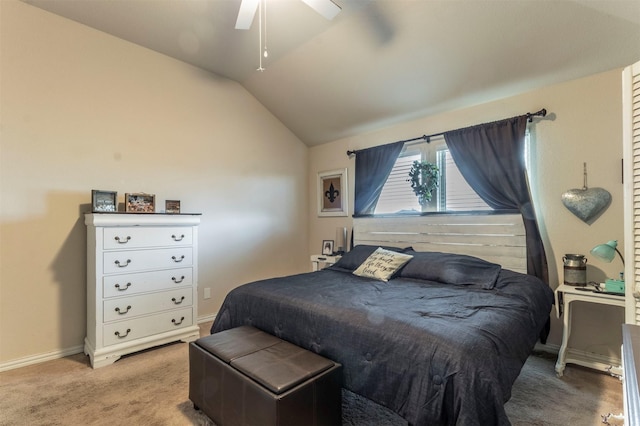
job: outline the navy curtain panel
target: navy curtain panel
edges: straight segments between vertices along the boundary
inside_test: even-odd
[[[373,214],[384,185],[403,147],[404,141],[393,143],[356,151],[355,174],[354,209],[354,216],[372,215]]]
[[[531,197],[527,177],[524,156],[527,116],[521,116],[492,123],[488,123],[445,133],[444,137],[452,157],[464,178],[486,203],[494,209],[518,209],[522,215],[526,234],[527,262],[527,272],[548,283],[548,268],[546,256]],[[541,342],[545,344],[551,327],[549,320],[540,335]]]
[[[494,209],[508,209],[519,210],[522,215],[526,233],[527,259],[527,272],[548,283],[548,269],[546,256],[534,210],[528,184],[524,157],[527,116],[520,116],[496,122],[484,124],[444,133],[444,137],[452,157],[464,178],[486,203]]]

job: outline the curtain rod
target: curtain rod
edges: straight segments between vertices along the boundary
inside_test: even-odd
[[[392,143],[397,143],[401,142],[405,143],[419,140],[423,140],[429,143],[431,138],[444,135],[446,132],[438,133],[428,135],[424,135],[410,139],[397,141]],[[544,108],[534,113],[527,113],[522,115],[527,118],[528,122],[533,122],[533,117],[538,116],[545,117],[547,113],[546,109]],[[354,154],[357,154],[357,150],[348,150],[346,155],[350,156]],[[522,117],[521,115],[516,117]]]

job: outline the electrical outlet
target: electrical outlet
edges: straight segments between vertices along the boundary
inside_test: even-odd
[[[211,296],[211,289],[209,287],[205,287],[204,290],[204,299],[209,299]]]

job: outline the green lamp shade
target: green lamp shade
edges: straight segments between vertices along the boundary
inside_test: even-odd
[[[597,245],[591,250],[591,254],[608,263],[612,262],[616,254],[617,241],[613,240],[603,244]]]
[[[606,243],[595,246],[590,252],[599,259],[609,263],[613,261],[616,253],[619,255],[624,267],[624,258],[617,248],[617,241],[613,240]],[[605,291],[624,294],[625,291],[624,274],[623,271],[620,275],[620,280],[607,279],[605,282]]]

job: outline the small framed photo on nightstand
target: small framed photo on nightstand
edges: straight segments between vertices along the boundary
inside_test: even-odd
[[[117,211],[117,192],[111,191],[92,190],[92,212],[101,213],[111,213]]]
[[[331,255],[333,254],[334,244],[334,240],[323,240],[322,247],[322,254],[325,255]]]
[[[179,214],[180,212],[180,200],[165,200],[165,212],[168,214]]]

